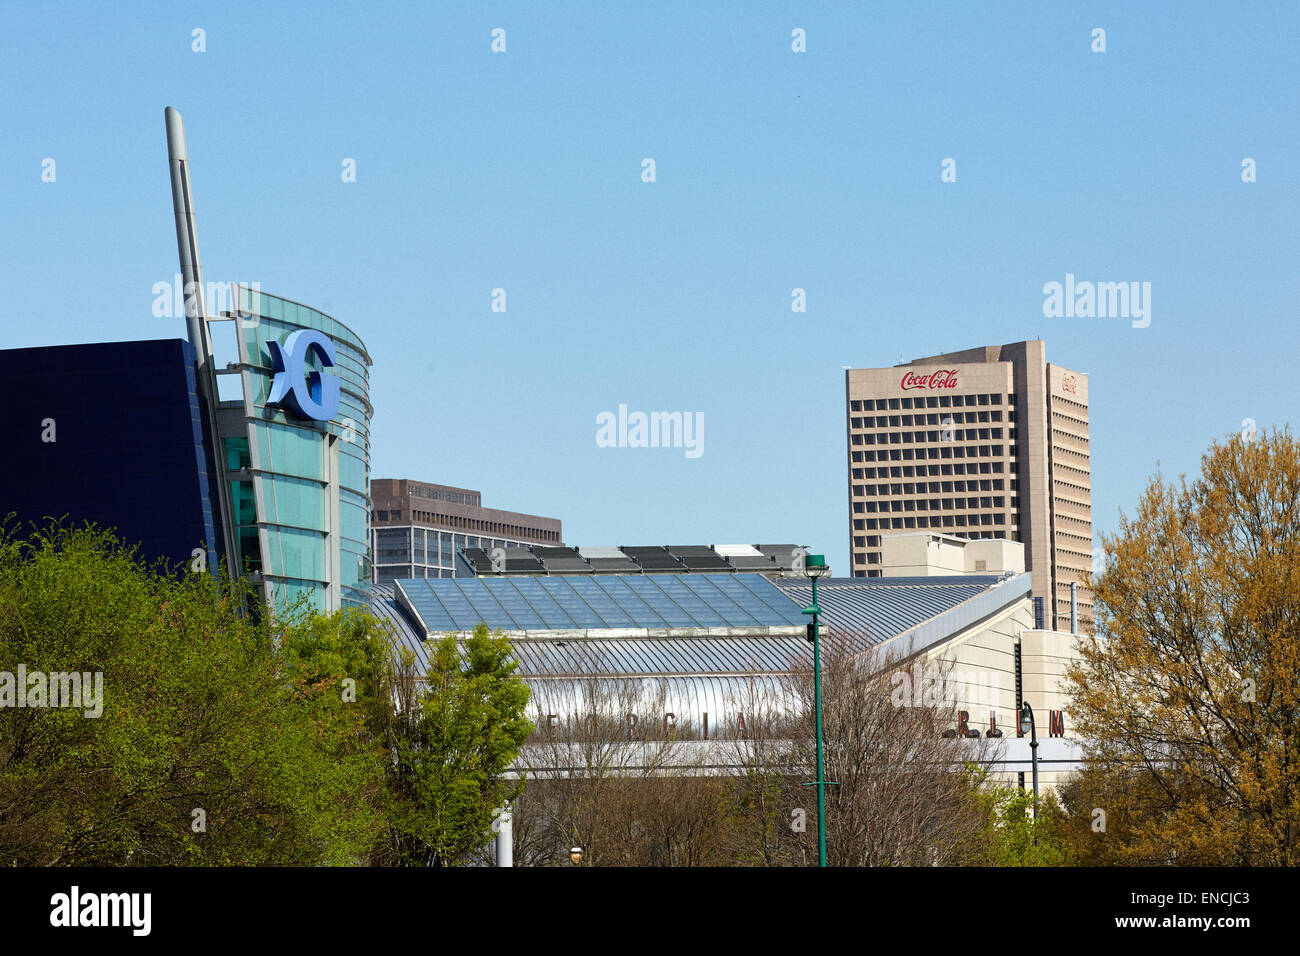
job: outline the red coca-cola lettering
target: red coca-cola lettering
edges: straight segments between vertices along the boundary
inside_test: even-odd
[[[949,389],[957,387],[957,369],[946,369],[936,371],[930,374],[917,375],[911,372],[905,373],[900,383],[902,390],[929,389]]]

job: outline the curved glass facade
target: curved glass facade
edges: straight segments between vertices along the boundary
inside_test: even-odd
[[[373,409],[369,400],[369,356],[363,343],[347,326],[313,308],[241,285],[235,289],[242,402],[222,402],[219,411],[223,449],[243,570],[259,575],[269,601],[282,608],[304,593],[312,605],[321,609],[368,605],[371,574],[369,547],[369,433]],[[337,413],[328,423],[301,418],[282,407],[266,404],[274,375],[268,341],[282,343],[299,328],[321,331],[334,342],[334,368],[325,373],[339,377],[341,394]],[[321,371],[318,357],[309,354],[306,371]]]

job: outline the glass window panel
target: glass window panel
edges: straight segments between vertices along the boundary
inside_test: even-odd
[[[306,595],[310,607],[320,611],[324,611],[326,595],[326,587],[317,582],[308,581],[276,580],[272,583],[272,593],[278,607],[287,607],[294,603],[300,595]]]
[[[539,578],[518,578],[512,579],[516,588],[549,628],[573,628],[579,626],[550,593],[543,587]]]
[[[629,586],[624,576],[612,576],[598,575],[592,578],[595,584],[604,590],[617,605],[630,616],[638,627],[664,627],[668,623]]]
[[[606,622],[578,595],[565,579],[553,577],[546,577],[536,579],[543,589],[559,604],[579,628],[601,628],[607,626]]]
[[[268,453],[259,464],[262,468],[276,473],[323,480],[324,476],[323,434],[314,430],[272,423],[257,425],[257,431],[266,433]],[[259,448],[263,444],[259,438]]]
[[[485,578],[479,580],[485,589],[491,593],[520,628],[535,629],[544,629],[546,624],[539,614],[535,611],[516,587],[511,579],[501,578]]]
[[[737,574],[726,579],[742,587],[776,614],[778,618],[788,624],[807,624],[807,619],[801,613],[801,609],[776,591],[775,587],[759,574]],[[727,583],[719,582],[719,587],[730,587]]]
[[[325,536],[317,532],[278,527],[267,528],[269,565],[264,572],[271,575],[322,581],[326,580]]]
[[[367,473],[365,461],[349,452],[346,444],[341,447],[339,457],[339,479],[341,487],[360,492],[367,488]]]
[[[245,469],[251,467],[251,461],[249,449],[249,443],[247,438],[225,438],[224,442],[226,454],[226,468],[233,470]]]
[[[670,627],[692,627],[697,626],[696,620],[678,605],[648,576],[631,575],[620,579],[659,615]]]
[[[252,481],[231,482],[233,511],[238,525],[243,526],[255,525],[257,520],[256,503]]]
[[[727,626],[730,622],[721,613],[701,599],[686,586],[681,577],[670,575],[648,577],[648,580],[661,588],[668,597],[702,626]]]
[[[256,526],[247,526],[238,528],[241,567],[248,572],[260,572],[262,566],[259,534]]]
[[[341,531],[344,538],[364,544],[367,538],[368,517],[366,507],[340,501],[340,515]]]
[[[573,577],[564,579],[581,598],[602,618],[608,627],[638,627],[636,620],[614,600],[611,595],[590,577]]]
[[[493,627],[493,621],[484,621],[483,617],[468,600],[463,592],[456,585],[457,581],[449,585],[439,587],[436,595],[446,609],[459,630],[472,630],[481,620]]]
[[[428,630],[433,633],[457,630],[457,625],[434,591],[429,588],[425,582],[421,581],[402,585],[414,607]]]
[[[681,578],[681,582],[701,600],[718,612],[733,626],[751,626],[770,623],[760,616],[746,609],[745,603],[732,598],[718,587],[712,579],[722,575],[697,575]],[[749,602],[751,610],[754,602]]]
[[[345,541],[340,548],[340,583],[342,587],[363,588],[369,587],[370,579],[368,555],[365,549],[349,546]]]
[[[322,531],[326,530],[325,501],[325,489],[317,483],[283,476],[260,476],[264,506],[268,509],[262,520],[274,523],[311,528]]]
[[[479,620],[487,623],[490,628],[512,629],[518,627],[516,620],[494,595],[484,587],[485,581],[474,578],[467,578],[460,583],[463,593],[473,608]]]

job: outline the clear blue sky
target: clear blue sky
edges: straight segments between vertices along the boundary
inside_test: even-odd
[[[1194,471],[1207,444],[1252,418],[1262,427],[1288,422],[1296,406],[1300,175],[1300,4],[946,3],[95,4],[52,6],[6,2],[0,8],[0,279],[0,347],[184,336],[183,320],[152,317],[152,286],[177,272],[162,110],[175,105],[186,120],[206,279],[247,281],[330,312],[361,334],[373,356],[373,474],[481,488],[486,505],[561,517],[570,544],[799,542],[846,569],[848,532],[843,366],[881,366],[939,351],[1043,337],[1050,360],[1090,373],[1095,526],[1111,531],[1159,463],[1167,474]],[[1070,272],[1082,279],[1151,282],[1152,324],[1139,330],[1123,319],[1043,318],[1043,285]],[[704,413],[704,451],[597,448],[596,414],[618,407]],[[807,290],[807,314],[791,313],[792,288]],[[1241,182],[1242,158],[1256,159],[1258,182]],[[957,183],[939,181],[944,158],[957,160]],[[492,54],[490,32],[506,29],[507,53]],[[807,53],[790,52],[793,28],[807,31]],[[507,289],[507,313],[490,311],[495,287]],[[656,159],[657,182],[641,182],[642,158]],[[1093,28],[1106,29],[1106,53],[1090,51]],[[341,182],[343,159],[356,159],[357,183]],[[206,30],[206,53],[191,52],[193,28]],[[40,181],[44,158],[56,160],[56,182]]]

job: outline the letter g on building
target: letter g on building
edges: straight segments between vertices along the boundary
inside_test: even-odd
[[[318,330],[300,329],[290,334],[283,344],[273,340],[267,342],[271,357],[274,376],[267,404],[287,407],[299,418],[329,421],[337,414],[340,397],[340,383],[336,375],[313,370],[308,374],[305,363],[309,354],[313,353],[322,367],[327,369],[335,367],[335,348],[331,339]]]

